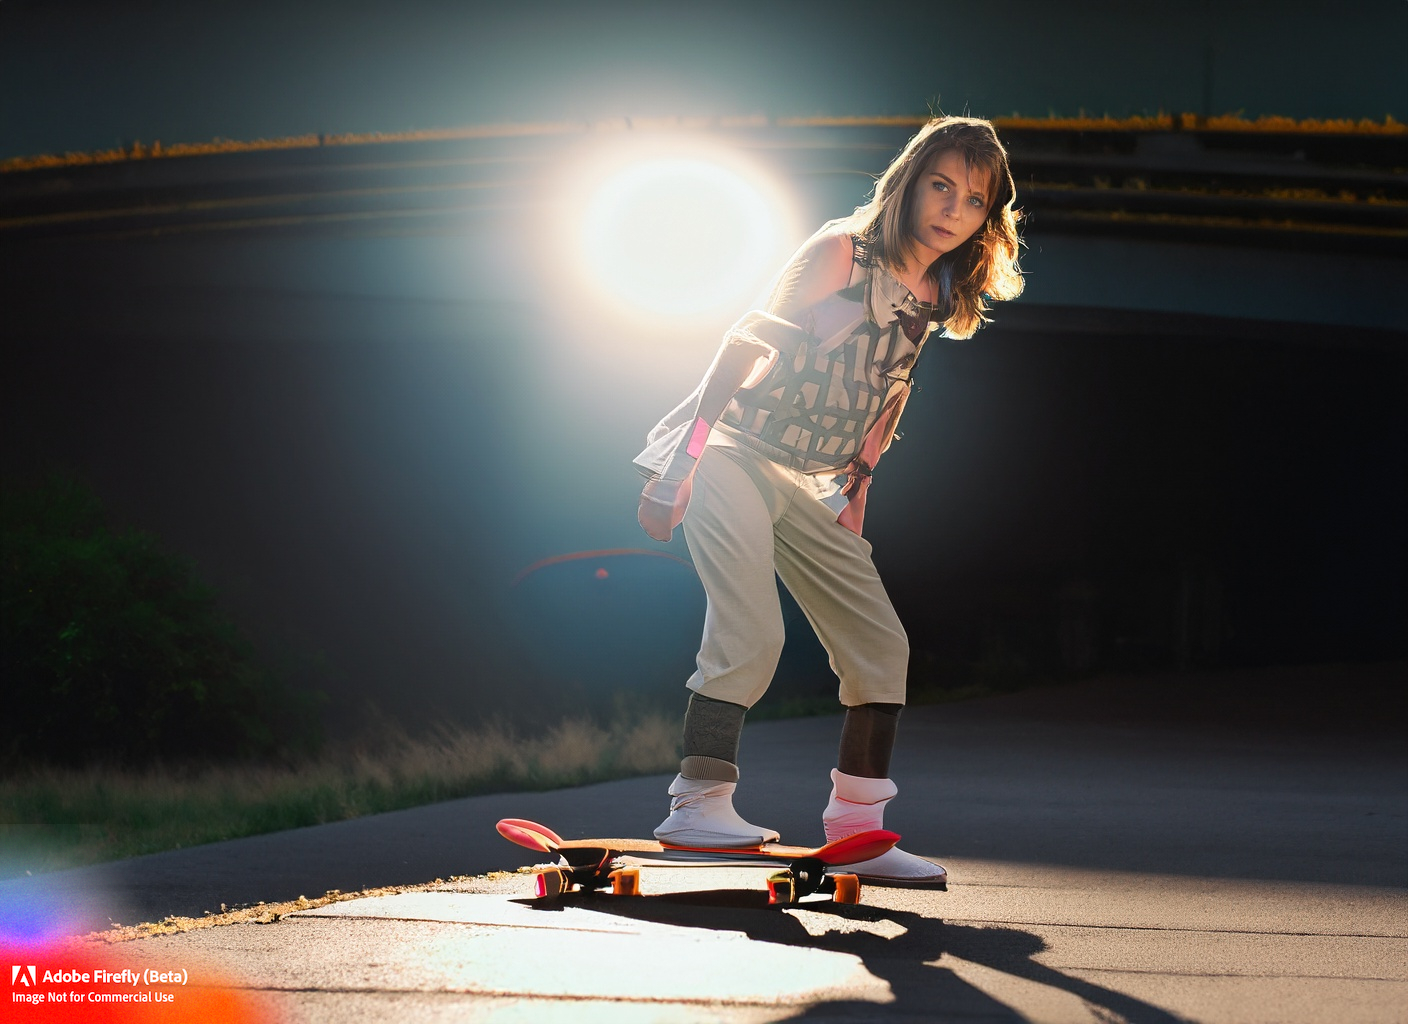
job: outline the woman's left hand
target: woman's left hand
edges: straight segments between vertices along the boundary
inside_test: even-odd
[[[638,510],[638,521],[649,537],[662,543],[671,540],[673,529],[682,522],[692,488],[692,474],[683,481],[677,483],[655,480],[648,482],[643,489]]]

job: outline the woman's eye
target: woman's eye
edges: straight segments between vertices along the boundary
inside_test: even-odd
[[[977,208],[981,208],[983,205],[982,201],[978,196],[969,197],[969,204]]]
[[[947,191],[947,184],[941,181],[936,180],[932,183],[935,190],[942,191]]]

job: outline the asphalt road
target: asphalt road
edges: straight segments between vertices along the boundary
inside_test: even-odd
[[[962,704],[908,709],[894,772],[902,790],[886,823],[905,835],[903,847],[946,863],[954,883],[946,894],[868,888],[861,907],[810,904],[783,913],[763,907],[757,894],[680,893],[680,879],[646,875],[646,898],[574,897],[550,909],[532,900],[530,875],[482,877],[314,908],[263,925],[238,923],[111,946],[127,963],[178,963],[237,984],[248,998],[296,1019],[652,1020],[1404,1021],[1408,997],[1408,773],[1398,705],[1387,698],[1404,674],[1400,665],[1092,682]],[[46,903],[70,915],[74,928],[213,911],[232,905],[515,869],[526,858],[492,831],[500,816],[538,818],[565,835],[645,834],[662,812],[664,776],[541,794],[490,796],[0,884],[0,899]],[[798,843],[816,839],[839,720],[820,718],[756,724],[745,731],[740,810]]]

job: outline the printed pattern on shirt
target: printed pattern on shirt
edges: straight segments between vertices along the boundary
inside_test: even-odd
[[[781,359],[757,386],[736,396],[724,413],[723,422],[787,454],[794,468],[805,471],[844,467],[857,452],[867,429],[881,410],[891,382],[879,365],[894,330],[884,330],[873,324],[864,324],[848,342],[826,353],[814,342],[803,342],[791,359]]]
[[[738,391],[719,420],[741,442],[801,472],[812,473],[843,469],[858,453],[867,432],[875,422],[894,387],[909,385],[909,373],[932,320],[931,309],[919,306],[902,286],[895,287],[908,300],[896,305],[877,279],[885,269],[856,261],[861,270],[860,280],[837,295],[855,305],[854,325],[841,336],[823,339],[810,335],[789,355],[782,355],[761,381],[751,388]]]

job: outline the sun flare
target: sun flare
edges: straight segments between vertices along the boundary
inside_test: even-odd
[[[769,182],[750,168],[726,159],[686,153],[663,153],[621,161],[598,172],[581,208],[577,248],[591,288],[637,313],[670,318],[744,309],[759,299],[791,240],[784,209]]]

